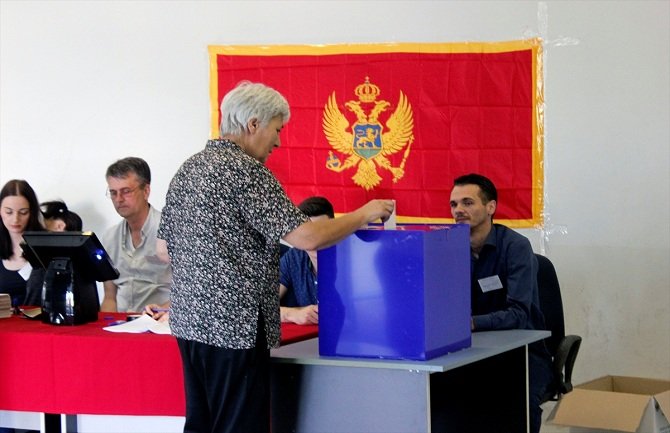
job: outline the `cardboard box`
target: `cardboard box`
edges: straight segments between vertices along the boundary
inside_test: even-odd
[[[397,359],[426,360],[471,346],[470,311],[470,253],[468,224],[426,226],[420,225],[397,226],[397,230],[360,230],[330,248],[318,252],[319,322],[319,350],[321,355]]]
[[[553,424],[571,426],[570,432],[608,432],[615,431],[643,433],[670,433],[670,381],[620,376],[606,376],[577,386],[557,403],[547,421]]]

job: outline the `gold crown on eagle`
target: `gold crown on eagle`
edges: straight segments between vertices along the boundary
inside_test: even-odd
[[[364,83],[357,86],[354,91],[355,95],[358,97],[359,101],[365,103],[369,103],[374,102],[377,97],[381,92],[378,86],[370,83],[369,79],[366,75]]]

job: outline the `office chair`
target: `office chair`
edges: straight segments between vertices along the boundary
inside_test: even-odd
[[[573,368],[580,346],[582,338],[576,335],[565,335],[563,306],[559,283],[555,269],[552,263],[547,257],[536,254],[538,262],[538,283],[540,307],[544,316],[546,327],[553,334],[544,340],[553,360],[554,381],[543,397],[542,402],[550,401],[557,401],[562,395],[570,392],[573,388],[571,381]]]

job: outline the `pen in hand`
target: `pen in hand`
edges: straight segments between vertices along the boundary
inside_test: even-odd
[[[164,313],[169,311],[169,308],[163,308],[159,307],[155,304],[152,304],[145,306],[143,313],[153,317],[155,313]]]
[[[169,308],[165,307],[161,307],[156,304],[150,304],[145,307],[144,312],[146,314],[158,321],[167,321],[169,313]]]

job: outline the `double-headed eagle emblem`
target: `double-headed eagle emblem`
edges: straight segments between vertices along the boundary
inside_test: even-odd
[[[354,92],[359,99],[345,102],[343,106],[355,114],[357,119],[352,126],[338,107],[334,91],[330,96],[324,109],[323,128],[326,137],[334,150],[347,156],[343,163],[335,153],[330,151],[326,163],[327,168],[336,172],[340,172],[357,165],[357,172],[352,176],[353,182],[367,190],[375,188],[383,180],[377,170],[377,166],[389,170],[392,174],[394,184],[404,176],[404,168],[413,140],[413,119],[412,108],[401,90],[395,111],[386,120],[386,132],[378,117],[392,105],[386,100],[376,100],[381,91],[378,86],[371,84],[367,76],[364,83],[356,87]],[[405,147],[403,158],[399,166],[393,167],[388,157],[401,151]],[[364,108],[370,108],[367,114]]]

